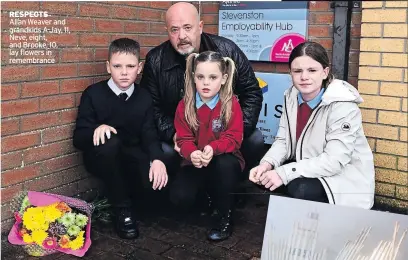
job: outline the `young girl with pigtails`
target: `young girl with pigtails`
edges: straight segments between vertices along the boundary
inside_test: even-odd
[[[233,193],[245,165],[240,149],[243,138],[243,115],[239,102],[233,94],[233,79],[235,71],[235,63],[228,57],[222,57],[220,53],[209,51],[198,54],[194,53],[188,56],[186,65],[185,84],[185,95],[178,105],[175,116],[175,126],[177,134],[176,142],[180,150],[180,154],[183,159],[181,171],[177,173],[170,189],[170,199],[175,205],[187,207],[193,205],[199,191],[203,188],[210,195],[214,209],[214,225],[209,232],[208,239],[214,241],[220,241],[229,237],[232,231],[231,220],[234,202]]]

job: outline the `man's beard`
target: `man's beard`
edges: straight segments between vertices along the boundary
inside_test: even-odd
[[[184,49],[182,50],[178,48],[177,51],[178,53],[182,55],[187,56],[194,52],[194,47],[192,46],[187,49]]]

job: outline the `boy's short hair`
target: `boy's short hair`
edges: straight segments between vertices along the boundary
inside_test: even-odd
[[[136,41],[132,39],[126,38],[120,38],[111,42],[109,49],[108,60],[110,61],[111,58],[113,54],[117,53],[121,53],[132,54],[136,56],[139,61],[140,59],[140,44]]]

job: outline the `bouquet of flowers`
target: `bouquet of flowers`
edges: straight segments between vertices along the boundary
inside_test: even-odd
[[[42,256],[51,254],[59,251],[77,256],[83,256],[89,248],[91,244],[90,234],[91,220],[91,216],[93,209],[91,205],[84,201],[60,195],[29,191],[26,195],[22,195],[22,200],[19,206],[15,205],[14,214],[16,221],[9,234],[8,239],[10,243],[23,246],[25,250],[29,255],[36,256]]]

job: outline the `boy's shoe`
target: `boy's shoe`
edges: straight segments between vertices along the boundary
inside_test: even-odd
[[[215,222],[213,227],[210,231],[207,238],[212,241],[218,242],[226,239],[230,237],[232,233],[232,217],[231,210],[230,210],[226,213],[228,214],[223,214],[219,213],[213,218],[215,218]]]
[[[115,216],[115,223],[114,223],[116,231],[119,237],[125,239],[134,239],[138,237],[139,233],[136,221],[132,213],[132,209],[129,207],[119,207],[116,209]]]

